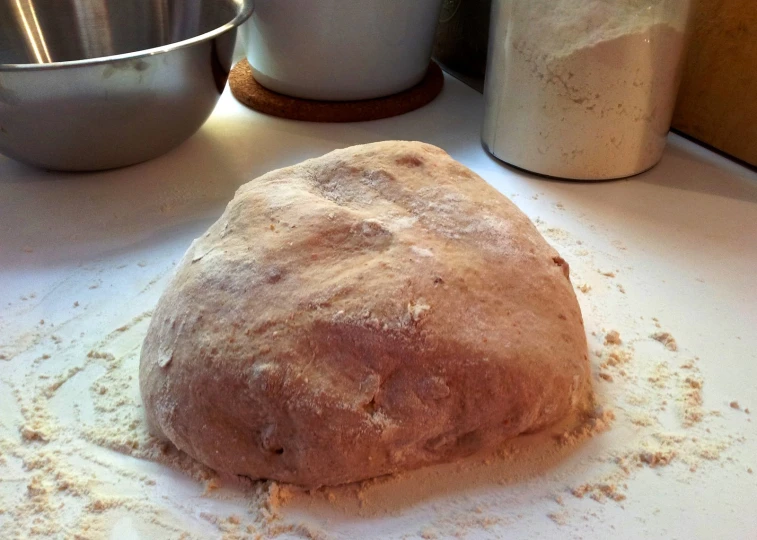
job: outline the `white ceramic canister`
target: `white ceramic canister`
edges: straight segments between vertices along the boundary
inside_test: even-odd
[[[434,37],[442,0],[256,0],[252,17],[243,27],[247,56],[256,80],[265,87],[278,93],[301,98],[338,101],[369,99],[395,94],[413,86],[422,80],[429,65]]]

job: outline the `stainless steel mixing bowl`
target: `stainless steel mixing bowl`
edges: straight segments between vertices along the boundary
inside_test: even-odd
[[[237,28],[252,12],[252,0],[0,0],[0,153],[26,163],[55,170],[98,170],[130,165],[161,155],[191,136],[209,117],[225,85],[229,73]]]

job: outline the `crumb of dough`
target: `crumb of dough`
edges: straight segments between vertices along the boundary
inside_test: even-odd
[[[694,389],[701,389],[702,387],[702,381],[694,378],[692,377],[687,377],[683,380],[688,386]]]
[[[591,491],[591,486],[588,484],[583,484],[575,488],[571,489],[571,493],[574,497],[579,498],[583,498],[587,493]]]
[[[562,512],[555,512],[547,514],[547,517],[560,526],[568,524],[568,516],[567,512]]]
[[[612,278],[614,278],[616,277],[616,273],[612,271],[604,271],[606,272],[600,271],[599,273],[604,276]]]
[[[606,361],[606,365],[613,367],[621,364],[625,364],[629,362],[632,358],[632,353],[627,350],[612,350],[608,355]]]
[[[221,487],[219,479],[216,477],[212,477],[205,481],[205,493],[206,495],[220,488]],[[101,387],[99,393],[104,393],[105,387]]]
[[[658,451],[654,452],[644,451],[639,453],[638,457],[639,461],[648,465],[649,467],[654,468],[660,466],[667,466],[677,454],[674,450],[668,450],[666,451]]]
[[[591,291],[592,287],[589,285],[585,283],[583,283],[577,287],[579,291],[585,294],[589,293]]]
[[[750,414],[750,410],[749,408],[745,408],[744,411],[746,414]]]
[[[651,426],[658,422],[657,418],[651,415],[642,413],[635,413],[630,418],[631,423],[638,426],[645,427]]]
[[[740,406],[738,402],[739,401],[731,401],[729,404],[729,406],[733,409],[740,410]]]
[[[753,470],[750,466],[748,469],[747,467],[747,472],[750,474],[754,473],[753,472]]]
[[[617,288],[622,294],[626,294],[626,291],[622,284],[617,284]]]
[[[683,422],[684,427],[690,427],[702,421],[704,417],[704,413],[702,407],[702,398],[700,388],[686,391],[684,395],[684,406],[683,411],[684,415]]]
[[[271,507],[276,508],[286,505],[294,496],[294,488],[288,485],[275,482],[272,482],[269,492],[269,499]]]
[[[113,354],[107,352],[103,352],[92,349],[87,354],[87,358],[92,359],[103,359],[109,361],[116,360]]]
[[[604,372],[600,372],[598,376],[602,379],[608,382],[613,382],[614,379],[613,378],[611,374]]]
[[[678,349],[677,343],[673,336],[668,332],[658,332],[651,335],[650,337],[655,340],[663,344],[665,348],[671,351],[677,351]]]
[[[619,332],[615,330],[612,330],[606,334],[604,341],[604,345],[618,345],[622,344],[622,340],[621,340]]]
[[[586,416],[583,422],[571,430],[567,430],[557,435],[556,438],[562,445],[574,445],[583,440],[608,430],[615,419],[615,415],[613,411],[599,405],[593,412]]]
[[[587,495],[594,500],[601,503],[605,498],[613,500],[617,502],[623,501],[627,498],[625,494],[621,493],[618,486],[613,483],[586,483],[570,491],[576,498],[582,498]]]

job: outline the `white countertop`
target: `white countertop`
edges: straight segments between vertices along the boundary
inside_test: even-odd
[[[604,369],[614,381],[595,379],[599,400],[617,416],[612,428],[542,467],[499,457],[428,469],[361,488],[361,509],[352,487],[314,494],[297,494],[277,511],[281,521],[300,525],[281,535],[347,538],[461,537],[476,538],[757,538],[757,420],[757,306],[757,174],[673,135],[663,160],[655,169],[629,180],[598,183],[560,182],[538,178],[507,167],[486,155],[478,139],[484,104],[481,95],[448,76],[442,95],[427,107],[401,117],[366,123],[325,125],[294,122],[264,116],[240,106],[227,91],[207,124],[186,143],[161,159],[121,170],[87,174],[59,174],[37,171],[0,156],[0,332],[0,424],[0,529],[27,535],[34,525],[35,490],[26,488],[36,475],[47,482],[62,470],[87,481],[82,493],[49,488],[49,506],[66,505],[51,534],[119,538],[178,537],[182,531],[205,538],[245,532],[258,514],[249,495],[228,487],[203,496],[205,486],[160,465],[123,455],[85,440],[84,433],[103,419],[116,426],[127,409],[138,411],[137,358],[149,314],[186,247],[218,216],[239,185],[267,171],[350,145],[388,139],[415,139],[439,145],[508,196],[530,216],[571,265],[573,284],[592,287],[577,294],[584,313],[595,370],[613,348],[602,345],[605,331],[618,330],[631,357],[622,376],[618,367]],[[97,387],[109,384],[107,360],[86,358],[89,350],[111,353],[124,386],[111,381],[110,392],[123,392],[125,401],[116,407],[98,409]],[[619,474],[615,456],[633,456],[662,440],[672,461],[665,466],[634,463],[628,474]],[[682,424],[689,374],[702,384],[704,420],[688,428]],[[624,500],[577,498],[569,491],[585,483],[602,484],[610,474]],[[20,435],[22,429],[44,419],[53,425],[41,441]],[[669,351],[648,336],[656,331],[667,331],[677,340],[678,352]],[[32,467],[33,456],[55,454],[55,465]],[[100,493],[119,503],[105,508],[91,505]]]

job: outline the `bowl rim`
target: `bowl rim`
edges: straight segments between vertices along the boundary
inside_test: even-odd
[[[183,40],[166,45],[121,54],[76,60],[45,63],[4,64],[0,63],[0,72],[35,71],[44,71],[107,64],[113,62],[150,57],[190,47],[193,45],[213,39],[241,25],[251,16],[254,8],[253,0],[232,0],[232,2],[239,5],[238,13],[232,20],[208,32]]]

